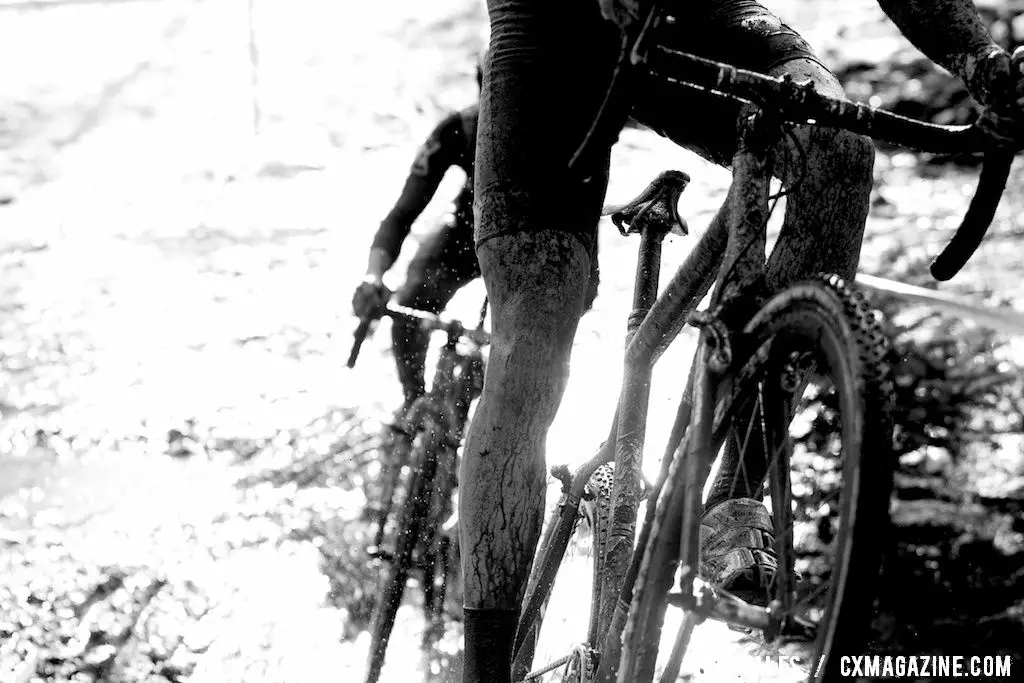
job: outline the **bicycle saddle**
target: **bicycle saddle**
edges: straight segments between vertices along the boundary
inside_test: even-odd
[[[663,234],[672,233],[679,235],[688,235],[688,225],[679,215],[677,205],[682,192],[691,180],[685,172],[670,170],[662,173],[643,190],[636,198],[624,205],[606,207],[601,215],[610,216],[622,235],[637,234],[648,228],[654,228]]]

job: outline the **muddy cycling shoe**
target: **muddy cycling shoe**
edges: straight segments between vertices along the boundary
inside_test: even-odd
[[[771,589],[778,567],[774,546],[774,531],[770,515],[762,502],[747,497],[720,502],[702,515],[700,530],[700,574],[701,578],[747,602],[766,606],[771,598]]]

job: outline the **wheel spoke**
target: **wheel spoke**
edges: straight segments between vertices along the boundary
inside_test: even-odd
[[[829,584],[826,582],[822,582],[816,586],[816,588],[809,594],[800,599],[794,606],[794,610],[802,605],[807,604],[820,595],[828,588]]]
[[[729,399],[732,405],[726,414],[731,416],[730,439],[740,449],[739,462],[731,480],[730,491],[735,493],[741,475],[748,491],[754,488],[748,480],[749,471],[745,464],[756,427],[761,429],[761,453],[767,454],[766,472],[771,493],[773,518],[776,522],[776,549],[778,568],[768,585],[772,595],[778,595],[783,602],[783,614],[796,614],[811,605],[825,593],[831,584],[829,580],[822,581],[810,592],[801,596],[792,578],[796,564],[794,541],[796,528],[801,522],[812,523],[820,517],[821,510],[839,500],[842,493],[841,483],[815,500],[812,507],[794,510],[794,499],[791,482],[792,437],[789,432],[789,426],[800,411],[797,406],[800,397],[804,397],[812,381],[804,380],[790,396],[797,397],[797,401],[782,400],[780,424],[786,426],[776,435],[769,426],[773,421],[766,413],[766,407],[770,402],[765,395],[765,383],[763,373],[756,383],[756,392],[734,391]],[[735,419],[737,415],[747,415],[747,427],[743,430]],[[836,471],[830,468],[823,472],[813,471],[812,477]],[[819,391],[816,396],[825,396],[829,392]]]
[[[747,354],[722,376],[714,408],[713,442],[705,445],[728,457],[716,475],[714,496],[725,486],[729,497],[771,498],[775,553],[780,565],[769,586],[774,598],[781,599],[787,637],[796,635],[797,625],[814,622],[802,635],[813,643],[812,665],[827,657],[832,643],[853,643],[865,636],[874,589],[869,569],[877,566],[877,548],[870,540],[876,514],[884,514],[888,459],[883,457],[893,435],[888,427],[889,381],[886,346],[876,316],[835,277],[794,286],[773,296],[752,319],[739,347]],[[624,654],[645,651],[660,633],[667,582],[646,579],[634,597]],[[663,577],[673,558],[656,549],[669,546],[667,535],[652,537],[640,571]],[[686,500],[686,483],[674,480],[664,499],[672,504],[656,511],[656,519],[667,520]],[[760,622],[748,613],[722,611],[717,618],[768,625],[774,620]],[[623,671],[649,682],[651,674],[622,658]],[[830,604],[837,594],[835,585],[847,594],[841,604]],[[673,651],[668,663],[674,666],[684,653]],[[829,672],[812,671],[811,679],[818,680]]]

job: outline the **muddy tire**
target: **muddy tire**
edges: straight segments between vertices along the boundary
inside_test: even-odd
[[[760,447],[765,460],[764,475],[782,503],[774,504],[775,549],[780,558],[794,558],[793,568],[781,559],[772,590],[789,584],[797,594],[772,595],[794,609],[793,617],[818,614],[808,638],[812,654],[808,677],[815,682],[833,677],[841,653],[862,652],[869,631],[886,532],[892,480],[891,372],[885,360],[888,345],[875,315],[861,296],[834,275],[791,286],[770,299],[747,325],[744,344],[723,377],[716,384],[712,449],[739,436]],[[674,467],[659,502],[651,544],[647,545],[635,588],[617,679],[644,682],[653,680],[666,603],[679,563],[684,467]],[[809,394],[826,415],[821,421],[835,433],[828,438],[817,436],[793,452],[794,425]],[[815,558],[792,546],[798,523],[815,531]],[[783,468],[772,469],[772,455],[798,452]],[[802,465],[814,462],[823,468],[809,476]],[[830,387],[829,394],[814,394],[812,383]],[[825,501],[814,509],[815,496]],[[789,537],[788,551],[782,544]]]

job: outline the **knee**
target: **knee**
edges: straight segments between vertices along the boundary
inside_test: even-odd
[[[391,338],[393,351],[398,359],[407,359],[410,354],[415,354],[422,349],[425,349],[429,341],[421,331],[419,327],[404,320],[393,320],[391,327]]]
[[[439,313],[443,308],[443,304],[433,287],[429,286],[429,279],[415,278],[408,281],[396,297],[397,303],[402,306],[432,313]],[[397,319],[392,322],[391,329],[392,343],[399,349],[418,349],[426,346],[429,337],[422,329],[419,324],[403,319]]]
[[[560,346],[571,344],[576,325],[582,313],[591,271],[591,251],[581,238],[567,232],[549,230],[498,236],[480,244],[477,251],[492,310],[494,330],[499,339],[533,338],[534,343]]]
[[[492,309],[495,334],[492,342],[494,350],[505,356],[508,364],[517,366],[522,372],[537,364],[550,368],[546,371],[555,370],[550,365],[568,358],[577,326],[583,310],[579,303],[571,307],[538,306],[526,298],[516,298]],[[554,286],[550,293],[552,297],[578,300],[579,292],[560,291]]]
[[[547,423],[552,418],[567,381],[572,344],[583,307],[590,271],[590,252],[577,237],[560,231],[536,231],[494,237],[478,245],[477,251],[490,302],[492,317],[492,342],[483,397],[492,409],[520,416],[528,423],[535,418]]]
[[[847,131],[841,130],[834,133],[834,142],[838,163],[846,170],[853,172],[854,177],[871,179],[872,175],[875,157],[875,148],[872,140],[868,137]]]

